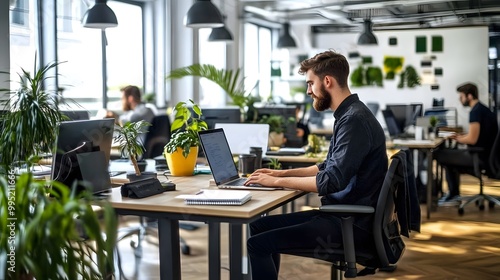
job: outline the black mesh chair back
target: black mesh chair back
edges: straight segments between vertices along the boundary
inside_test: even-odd
[[[170,139],[170,120],[168,115],[159,115],[154,117],[146,135],[145,140],[144,146],[146,150],[143,156],[144,159],[150,159],[163,154],[164,147]]]

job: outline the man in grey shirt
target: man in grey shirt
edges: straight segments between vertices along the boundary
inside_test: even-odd
[[[119,117],[119,121],[122,125],[128,122],[136,122],[142,120],[146,121],[151,123],[155,115],[152,109],[148,107],[143,103],[141,101],[141,94],[140,89],[136,86],[129,85],[121,89],[122,93],[122,104],[124,113]]]

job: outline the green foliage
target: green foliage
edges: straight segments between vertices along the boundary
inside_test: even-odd
[[[188,107],[186,102],[179,102],[174,108],[175,118],[171,126],[171,138],[165,146],[166,152],[171,153],[175,152],[179,148],[183,148],[183,155],[186,159],[189,154],[191,148],[199,145],[198,131],[209,129],[207,123],[201,119],[202,113],[201,109],[193,100],[189,99],[189,101],[195,114],[194,117]]]
[[[430,116],[429,121],[430,126],[434,128],[437,124],[438,122],[438,118],[435,116]]]
[[[259,121],[259,123],[268,124],[270,129],[268,130],[271,132],[281,133],[285,131],[286,129],[286,125],[290,123],[294,123],[295,119],[291,117],[289,119],[285,119],[283,116],[279,115],[269,115],[271,116],[264,115]]]
[[[366,71],[366,84],[368,85],[372,85],[382,87],[383,85],[383,77],[382,70],[378,67],[368,67]]]
[[[350,77],[350,80],[353,87],[372,86],[378,86],[383,87],[383,76],[382,71],[379,67],[373,66],[366,67],[360,64],[353,72]]]
[[[353,87],[360,87],[365,85],[364,79],[365,75],[365,70],[362,65],[359,65],[353,72],[350,77],[351,83]]]
[[[256,102],[251,95],[245,91],[243,81],[244,80],[240,80],[240,69],[236,70],[237,71],[222,69],[218,69],[214,66],[209,64],[195,64],[190,66],[185,67],[174,70],[165,78],[168,79],[179,79],[188,76],[195,76],[205,78],[219,85],[229,96],[232,100],[232,103],[237,106],[243,111],[245,107]]]
[[[156,94],[154,93],[147,93],[142,96],[142,100],[147,103],[152,103],[154,104],[156,100]]]
[[[419,85],[421,85],[421,79],[418,74],[414,67],[410,66],[407,66],[400,76],[400,83],[398,84],[398,88],[402,88],[406,86],[410,88],[413,88]]]
[[[386,68],[387,72],[386,77],[384,78],[392,80],[395,78],[396,70],[397,69],[402,67],[403,65],[403,58],[401,57],[389,57],[389,56],[384,58],[384,67]]]
[[[114,268],[113,255],[116,240],[117,221],[113,208],[105,201],[93,201],[91,206],[91,194],[84,192],[77,194],[69,188],[57,182],[48,182],[52,187],[48,188],[45,181],[35,181],[30,173],[25,173],[18,176],[9,172],[7,176],[0,176],[0,252],[15,252],[15,272],[9,270],[10,264],[5,265],[6,271],[0,271],[0,279],[23,279],[22,276],[29,275],[37,279],[110,279]],[[104,211],[101,219],[94,210],[92,205],[98,206]]]
[[[6,167],[16,163],[29,162],[31,157],[36,157],[42,153],[51,151],[57,135],[57,124],[61,121],[67,119],[61,113],[58,107],[57,91],[50,91],[44,90],[43,85],[47,79],[56,78],[46,74],[51,70],[61,63],[55,62],[46,65],[37,70],[37,66],[35,62],[33,76],[26,70],[21,68],[21,73],[18,73],[20,87],[16,90],[5,89],[0,89],[0,93],[6,94],[7,98],[1,102],[7,113],[1,117],[4,124],[3,129],[0,133],[0,140],[2,144],[0,150],[1,158],[0,162],[2,166]]]
[[[269,163],[269,168],[272,169],[278,170],[282,169],[282,165],[278,159],[276,158],[269,158],[270,162]]]
[[[124,126],[116,125],[115,130],[117,133],[113,140],[119,143],[120,150],[122,157],[129,157],[133,156],[136,159],[144,153],[145,149],[142,142],[138,136],[141,134],[146,133],[147,131],[146,127],[152,124],[142,120],[137,122],[128,122],[122,125]]]

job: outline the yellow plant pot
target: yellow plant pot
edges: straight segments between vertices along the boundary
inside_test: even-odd
[[[195,168],[198,154],[198,147],[191,147],[188,157],[186,158],[183,156],[181,147],[177,149],[174,153],[168,153],[164,150],[164,155],[166,159],[170,173],[174,176],[192,176]]]

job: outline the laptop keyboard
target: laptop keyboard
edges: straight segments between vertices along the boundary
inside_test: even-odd
[[[248,179],[246,178],[242,178],[226,183],[225,184],[225,185],[232,186],[243,186],[245,182]]]

